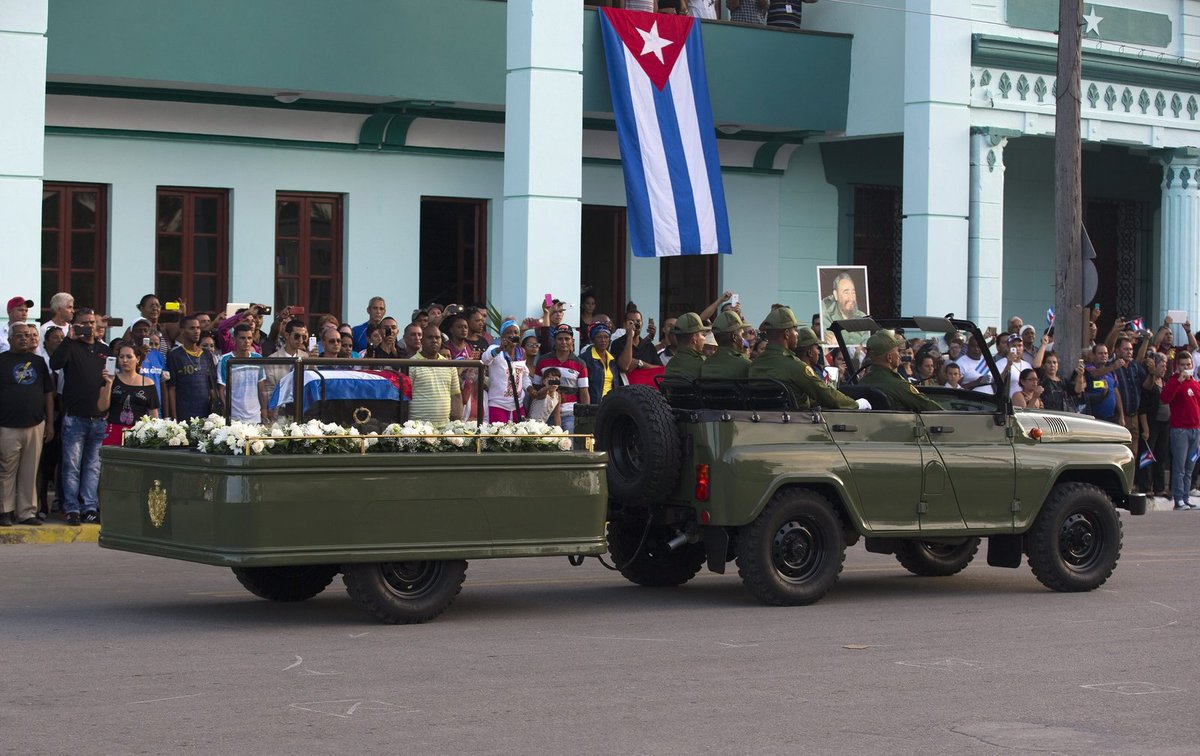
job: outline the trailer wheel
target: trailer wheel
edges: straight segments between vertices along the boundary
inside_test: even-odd
[[[339,571],[339,565],[321,565],[233,568],[232,571],[239,582],[250,592],[258,597],[274,601],[287,602],[294,602],[306,600],[319,594],[330,584]]]
[[[343,579],[348,593],[365,611],[383,622],[395,624],[410,624],[423,623],[436,617],[452,604],[461,589],[468,563],[462,560],[441,561],[414,561],[346,564],[343,569]]]

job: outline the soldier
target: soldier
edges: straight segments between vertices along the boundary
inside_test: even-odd
[[[918,391],[916,387],[904,379],[897,371],[900,361],[899,347],[906,345],[905,339],[897,336],[894,331],[881,329],[870,336],[866,343],[867,354],[871,359],[871,366],[859,385],[872,386],[878,389],[889,398],[895,407],[917,411],[937,411],[943,409],[940,405]]]
[[[690,379],[700,378],[705,359],[702,353],[706,336],[711,330],[696,313],[688,312],[678,317],[672,329],[678,344],[678,350],[667,365],[664,374],[667,378],[678,377]]]
[[[705,361],[701,370],[701,378],[742,379],[747,378],[751,363],[742,349],[742,334],[745,324],[737,313],[732,310],[726,310],[718,315],[713,322],[712,330],[717,343],[717,352]]]
[[[770,312],[763,324],[769,342],[761,356],[752,363],[749,373],[749,378],[772,378],[780,381],[789,387],[802,407],[814,405],[830,409],[871,409],[870,404],[862,399],[856,400],[829,386],[818,376],[811,366],[797,357],[793,350],[802,346],[806,348],[819,344],[814,332],[808,327],[798,328],[798,322],[790,308],[780,307]]]

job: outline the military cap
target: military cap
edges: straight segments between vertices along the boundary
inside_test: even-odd
[[[812,328],[805,326],[798,328],[799,340],[796,348],[807,348],[821,343]]]
[[[691,334],[711,331],[709,327],[704,325],[703,321],[697,313],[689,312],[678,317],[672,329],[673,333],[679,335]]]
[[[731,310],[726,310],[718,315],[713,321],[712,330],[717,333],[731,333],[739,331],[745,327],[745,323],[735,311]]]
[[[779,307],[772,310],[763,322],[763,328],[767,330],[778,331],[798,327],[800,324],[791,309],[787,307]]]
[[[870,356],[881,356],[886,354],[895,348],[903,346],[907,343],[904,338],[897,336],[895,332],[887,329],[881,329],[872,334],[866,343],[866,350]]]

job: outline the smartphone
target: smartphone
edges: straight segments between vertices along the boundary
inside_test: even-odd
[[[181,303],[178,301],[168,301],[163,304],[163,309],[167,311],[176,311],[176,312],[181,310]]]
[[[317,346],[317,337],[311,335],[308,340],[308,349],[310,352],[316,350]]]
[[[116,367],[117,361],[116,357],[110,356],[105,359],[105,367],[104,369],[107,374],[114,375],[116,374]]]
[[[151,343],[151,339],[148,337],[146,337],[142,339],[142,346],[145,348],[149,348]]]
[[[105,321],[109,327],[120,327],[124,326],[123,318],[115,317],[110,317]]]
[[[1170,317],[1174,324],[1181,324],[1188,321],[1188,314],[1186,310],[1180,310],[1172,309],[1167,311],[1167,316]]]
[[[1009,354],[1010,358],[1016,356],[1017,350],[1015,347],[1013,347],[1009,349]]]
[[[259,307],[259,314],[266,316],[271,315],[273,311],[271,306],[261,305]]]
[[[290,311],[293,317],[302,317],[306,315],[306,311],[304,307],[296,305],[290,305]]]
[[[544,295],[544,307],[549,310],[553,304],[553,298],[550,292]]]
[[[731,305],[735,307],[740,304],[740,295],[737,293],[733,293],[729,301]]]

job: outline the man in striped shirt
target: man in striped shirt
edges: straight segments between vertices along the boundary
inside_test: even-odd
[[[451,420],[461,419],[463,409],[458,370],[449,368],[413,366],[408,370],[413,386],[413,394],[409,410],[410,419],[427,421],[442,426]],[[423,330],[419,359],[429,360],[446,360],[441,353],[442,334],[438,325],[427,325]]]

